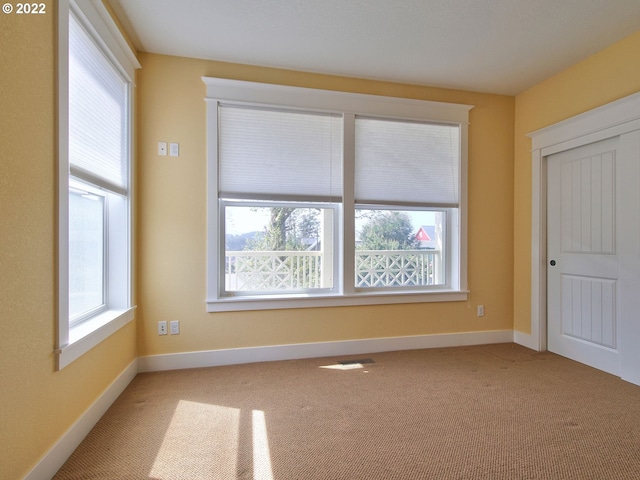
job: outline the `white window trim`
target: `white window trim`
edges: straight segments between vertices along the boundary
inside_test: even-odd
[[[359,305],[458,301],[466,301],[468,297],[467,282],[467,189],[468,121],[469,112],[474,106],[304,88],[207,77],[202,77],[207,89],[207,176],[208,187],[207,196],[207,312]],[[220,211],[217,187],[218,119],[218,104],[231,101],[240,104],[318,111],[344,115],[345,139],[353,138],[354,118],[358,115],[454,124],[459,125],[461,142],[460,157],[459,241],[456,258],[458,265],[457,288],[434,288],[427,291],[357,291],[353,285],[354,255],[345,255],[345,245],[355,244],[354,199],[353,188],[344,188],[339,248],[341,261],[335,274],[339,293],[313,294],[262,295],[234,297],[220,297]],[[345,185],[353,185],[354,174],[352,162],[344,162],[343,181]],[[352,142],[345,142],[345,157],[354,155],[355,147]]]
[[[134,319],[135,306],[132,306],[131,231],[128,236],[128,299],[126,308],[107,310],[73,327],[69,327],[69,272],[68,268],[69,220],[68,210],[69,168],[68,128],[69,114],[68,106],[69,70],[69,12],[72,10],[124,76],[133,85],[135,71],[140,65],[101,0],[76,1],[72,0],[59,0],[58,5],[58,215],[58,307],[56,347],[57,371],[65,367]],[[129,158],[133,159],[132,122],[129,122]],[[128,191],[128,210],[127,214],[130,224],[132,212],[132,187]],[[131,116],[133,95],[130,89],[128,102]],[[130,163],[130,185],[133,185],[131,162]]]

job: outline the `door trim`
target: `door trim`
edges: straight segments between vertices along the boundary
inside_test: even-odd
[[[546,178],[548,156],[557,153],[640,129],[640,92],[631,95],[528,134],[532,142],[532,214],[531,259],[531,333],[528,338],[523,335],[517,336],[523,341],[517,342],[537,351],[547,350],[547,298],[546,277],[547,273],[546,256],[546,227],[547,223],[546,212],[547,183]]]

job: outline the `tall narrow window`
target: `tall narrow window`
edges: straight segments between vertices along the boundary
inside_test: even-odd
[[[107,209],[113,209],[110,199],[117,195],[127,199],[129,182],[128,125],[128,82],[94,42],[72,13],[69,25],[69,158],[70,170],[69,193],[69,320],[72,325],[87,319],[113,306],[110,286],[107,280],[107,262],[113,257],[127,253],[109,251]],[[111,228],[124,229],[122,235],[128,235],[127,211],[115,212]]]
[[[121,326],[132,319],[130,268],[131,199],[131,91],[133,71],[138,65],[124,42],[103,6],[93,2],[71,2],[61,1],[59,5],[60,25],[60,154],[59,161],[60,183],[60,280],[60,315],[58,329],[58,368],[62,368]]]

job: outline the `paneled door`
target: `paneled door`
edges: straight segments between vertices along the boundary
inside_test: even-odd
[[[548,350],[616,375],[620,375],[620,289],[618,244],[620,229],[620,176],[624,171],[618,149],[619,138],[617,137],[551,155],[547,160],[547,291]]]

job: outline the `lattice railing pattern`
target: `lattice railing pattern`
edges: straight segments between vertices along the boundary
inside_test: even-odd
[[[226,291],[290,291],[322,288],[322,251],[282,251],[268,252],[246,251],[226,251],[225,287]],[[440,252],[433,250],[387,250],[383,251],[357,250],[355,261],[355,270],[356,288],[382,287],[423,286],[441,284],[439,270]]]
[[[241,251],[239,252],[227,252],[226,263],[226,290],[231,291],[272,291],[312,289],[321,287],[321,266],[322,252],[314,251],[291,251],[261,252]]]
[[[377,287],[423,286],[436,284],[436,259],[440,253],[436,251],[407,250],[395,251],[381,251],[364,250],[356,252],[356,288]]]

